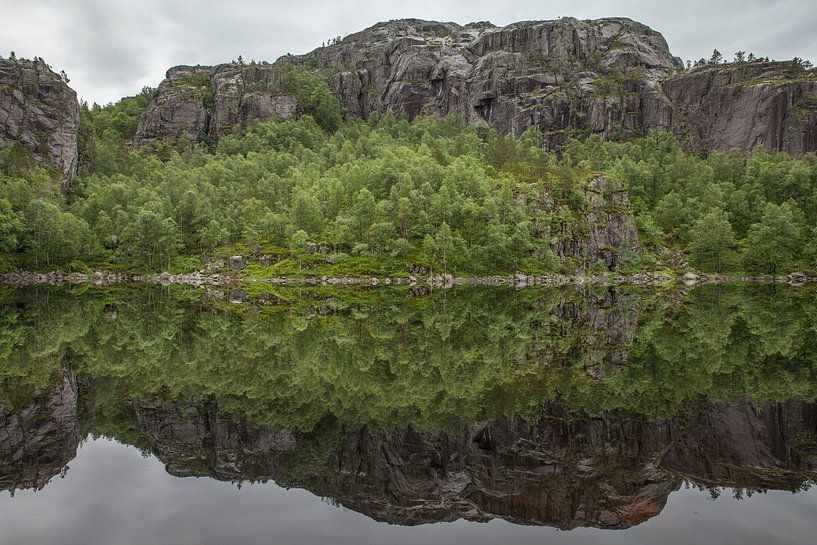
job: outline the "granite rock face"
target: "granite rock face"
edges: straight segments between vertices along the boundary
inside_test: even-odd
[[[169,144],[203,142],[207,138],[208,118],[205,108],[207,97],[207,85],[209,85],[210,70],[206,67],[177,66],[168,70],[165,79],[161,84],[149,109],[141,116],[136,135],[136,142],[159,138]]]
[[[134,143],[214,143],[222,136],[257,120],[295,118],[300,112],[296,97],[281,87],[283,68],[296,63],[324,76],[350,120],[387,112],[409,117],[456,114],[471,123],[495,127],[500,133],[518,135],[532,126],[542,132],[542,147],[557,150],[569,137],[596,134],[606,139],[633,136],[652,130],[673,131],[691,148],[704,153],[735,148],[747,152],[757,146],[798,155],[817,150],[817,74],[791,62],[759,62],[724,64],[683,71],[681,60],[672,55],[662,35],[648,27],[626,18],[582,20],[567,17],[551,21],[523,21],[500,28],[485,22],[464,25],[408,19],[384,22],[301,56],[284,55],[274,63],[233,63],[214,66],[178,66],[170,69],[140,121]],[[45,167],[56,169],[65,188],[77,170],[79,110],[75,92],[42,61],[0,59],[0,147],[17,141]]]
[[[40,59],[33,61],[21,59],[10,59],[0,58],[0,149],[17,141],[40,164],[48,169],[56,171],[64,189],[76,173],[78,159],[77,138],[79,127],[79,107],[76,94],[61,77]]]
[[[224,480],[261,480],[268,477],[269,463],[277,456],[294,450],[297,445],[297,438],[293,432],[285,428],[270,429],[265,427],[248,426],[219,413],[215,404],[169,403],[156,399],[145,399],[133,403],[139,427],[149,435],[154,451],[164,456],[168,473],[179,477],[199,475],[192,467],[201,468],[200,459],[207,458],[210,464],[209,475]],[[209,444],[217,445],[210,458]]]
[[[614,269],[622,259],[638,255],[642,250],[633,215],[629,194],[623,184],[601,175],[589,181],[586,192],[590,205],[590,211],[586,216],[589,228],[587,247],[588,260],[603,261],[608,268]]]
[[[335,72],[328,81],[351,117],[366,117],[373,112],[390,111],[408,116],[457,114],[472,123],[493,125],[500,133],[518,135],[531,126],[546,132],[545,147],[555,148],[573,131],[597,132],[608,138],[642,129],[642,120],[632,113],[639,111],[639,92],[651,90],[646,83],[683,67],[680,60],[672,56],[663,37],[646,26],[624,18],[581,21],[567,17],[553,21],[526,21],[498,28],[486,23],[465,25],[409,20],[386,22],[347,37],[338,44],[316,50],[300,58],[282,58],[278,62],[310,62]]]
[[[674,131],[687,131],[692,142],[700,151],[737,149],[750,150],[757,146],[772,150],[785,151],[797,156],[817,150],[817,75],[805,73],[795,63],[745,63],[699,69],[685,75],[665,80],[660,87],[673,105],[670,126]]]
[[[281,93],[281,67],[263,63],[250,65],[226,64],[213,67],[199,66],[176,66],[167,71],[166,78],[160,85],[151,106],[141,116],[135,140],[137,145],[152,141],[159,141],[171,144],[186,143],[214,143],[219,137],[232,132],[237,128],[246,128],[249,123],[273,118],[287,120],[296,117],[298,106],[295,96]]]
[[[488,23],[456,24],[409,19],[384,22],[301,56],[282,56],[276,63],[251,66],[225,65],[199,69],[211,76],[201,80],[200,93],[214,97],[209,104],[190,96],[190,91],[176,86],[178,71],[191,70],[190,66],[171,69],[153,104],[143,118],[137,139],[140,143],[157,138],[173,141],[183,131],[190,140],[214,142],[219,136],[254,119],[289,118],[298,113],[293,98],[271,90],[284,64],[300,64],[323,75],[351,120],[389,111],[410,118],[422,115],[458,115],[473,124],[494,126],[500,133],[518,135],[533,126],[543,133],[543,147],[556,150],[571,136],[597,134],[606,139],[639,135],[649,130],[673,131],[692,148],[704,152],[737,148],[747,152],[757,145],[798,155],[817,150],[817,76],[790,63],[741,63],[698,68],[682,73],[682,61],[672,55],[662,35],[641,24],[623,17],[584,21],[566,17],[554,21],[523,21],[499,28]]]

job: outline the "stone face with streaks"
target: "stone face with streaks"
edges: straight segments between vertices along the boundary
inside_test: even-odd
[[[757,62],[708,66],[684,72],[681,60],[673,56],[661,34],[626,17],[582,21],[569,17],[551,21],[524,21],[497,28],[489,23],[459,24],[408,19],[381,23],[304,55],[281,57],[275,64],[238,65],[234,63],[207,68],[196,93],[212,97],[209,101],[190,97],[191,90],[178,84],[177,70],[191,70],[190,66],[171,69],[153,104],[144,115],[137,138],[139,143],[158,138],[172,141],[182,132],[195,141],[214,142],[218,137],[252,121],[278,117],[286,120],[298,114],[295,98],[275,92],[283,64],[300,64],[324,75],[350,120],[387,112],[412,118],[424,115],[456,115],[475,125],[490,125],[503,134],[519,135],[531,126],[543,132],[543,147],[556,150],[571,136],[597,134],[605,138],[636,136],[651,130],[674,131],[690,148],[705,152],[734,148],[749,151],[758,145],[796,155],[817,150],[817,75],[790,62]]]
[[[30,488],[41,489],[55,476],[59,474],[76,453],[80,440],[80,432],[78,412],[78,391],[76,378],[70,369],[63,367],[52,378],[48,384],[32,392],[22,406],[6,401],[0,401],[0,491]]]
[[[41,165],[53,172],[63,188],[67,188],[76,172],[78,164],[79,107],[75,91],[41,59],[33,60],[0,58],[0,149],[17,143]]]

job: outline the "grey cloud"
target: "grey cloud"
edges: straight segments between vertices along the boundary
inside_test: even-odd
[[[0,13],[4,14],[0,29],[0,54],[14,50],[23,57],[43,56],[57,71],[66,69],[81,99],[103,103],[137,92],[144,85],[157,85],[168,67],[178,64],[214,64],[228,61],[240,55],[248,59],[273,60],[286,53],[305,53],[333,36],[350,34],[382,20],[410,17],[467,23],[476,20],[488,20],[500,25],[519,20],[550,19],[565,15],[586,18],[625,16],[642,22],[663,33],[674,53],[686,60],[709,56],[715,47],[729,58],[735,50],[743,50],[778,59],[800,56],[817,62],[817,13],[812,0],[694,0],[667,2],[640,0],[557,0],[546,3],[533,0],[506,2],[475,0],[467,3],[448,0],[409,0],[397,3],[368,0],[306,0],[295,2],[248,0],[231,0],[226,2],[150,0],[134,2],[99,0],[0,0]]]

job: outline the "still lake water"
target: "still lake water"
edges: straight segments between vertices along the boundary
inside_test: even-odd
[[[731,285],[690,289],[574,288],[515,291],[497,288],[459,289],[420,295],[401,289],[346,291],[285,289],[248,295],[250,302],[237,306],[188,288],[33,289],[0,291],[0,544],[113,544],[516,543],[737,543],[812,544],[817,525],[817,288]]]

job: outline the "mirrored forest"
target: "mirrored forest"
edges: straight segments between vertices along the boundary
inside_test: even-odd
[[[0,490],[45,487],[75,455],[84,437],[108,437],[158,457],[173,476],[204,476],[236,483],[274,481],[283,486],[300,487],[384,522],[415,524],[460,518],[572,527],[625,528],[659,515],[671,491],[687,485],[740,495],[768,489],[804,490],[817,476],[817,341],[815,288],[772,285],[709,285],[692,290],[578,286],[555,289],[456,288],[415,297],[406,289],[347,290],[342,293],[288,288],[239,305],[211,299],[205,291],[181,287],[5,290],[0,296]]]

